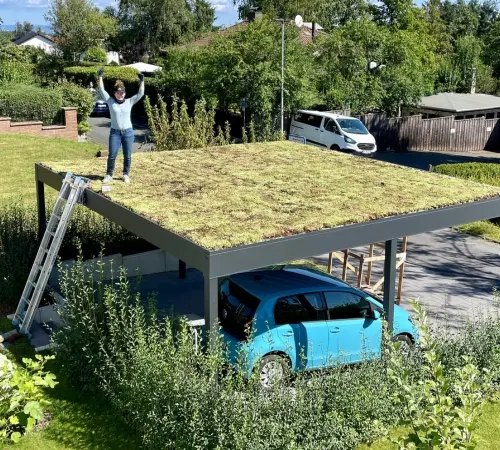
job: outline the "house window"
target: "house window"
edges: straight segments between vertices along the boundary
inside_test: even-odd
[[[473,119],[474,117],[474,115],[467,115],[466,114],[465,119]]]
[[[493,112],[488,113],[486,115],[486,119],[494,119],[495,117],[495,113]]]

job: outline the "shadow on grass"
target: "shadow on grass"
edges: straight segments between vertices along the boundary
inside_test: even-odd
[[[46,368],[56,375],[58,383],[54,389],[47,391],[47,399],[52,403],[49,409],[52,415],[52,419],[48,426],[39,433],[34,433],[22,439],[20,443],[9,448],[16,450],[29,450],[48,449],[60,450],[64,449],[87,450],[113,450],[118,449],[123,450],[142,449],[141,442],[125,422],[120,415],[115,413],[111,406],[102,395],[81,391],[76,387],[72,386],[65,376],[59,363],[55,360],[48,363]],[[20,362],[23,357],[34,357],[34,351],[27,339],[23,338],[15,342],[8,351],[10,357]]]

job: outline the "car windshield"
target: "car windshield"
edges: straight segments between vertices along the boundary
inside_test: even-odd
[[[219,300],[219,318],[222,328],[238,339],[244,340],[248,337],[255,314],[260,301],[237,284],[228,278],[221,286]]]
[[[370,134],[366,128],[360,120],[356,119],[337,119],[337,121],[342,130],[348,133],[357,134]]]

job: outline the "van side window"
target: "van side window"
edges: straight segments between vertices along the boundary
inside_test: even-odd
[[[322,125],[321,124],[323,118],[322,116],[310,115],[309,115],[307,120],[307,124],[314,127],[318,128]]]
[[[325,127],[324,125],[325,130],[334,133],[338,131],[337,126],[335,122],[331,119],[324,119],[326,120]]]
[[[306,124],[309,122],[307,120],[308,116],[302,113],[297,113],[294,118],[296,122],[298,122]]]

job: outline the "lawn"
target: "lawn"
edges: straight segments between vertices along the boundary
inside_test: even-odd
[[[499,448],[500,436],[500,403],[496,402],[489,402],[485,405],[476,435],[476,437],[478,444],[475,450],[496,450]],[[391,443],[389,439],[382,439],[370,445],[365,445],[359,446],[357,450],[397,450],[397,446]],[[394,435],[398,434],[399,430],[395,430]]]
[[[83,160],[93,158],[101,147],[94,144],[82,143],[66,140],[24,135],[6,134],[0,134],[0,155],[2,163],[0,167],[0,204],[11,202],[34,202],[35,198],[34,163],[49,159],[53,160],[70,159]],[[98,159],[102,165],[102,159]]]
[[[500,166],[496,163],[483,163],[474,162],[468,163],[445,164],[437,166],[433,169],[435,172],[451,176],[465,179],[495,186],[500,186]],[[487,221],[479,221],[456,227],[459,231],[477,236],[496,242],[500,242],[500,226],[494,223]]]
[[[56,374],[58,383],[53,390],[47,390],[47,399],[51,402],[50,411],[52,415],[52,419],[46,428],[39,432],[29,434],[21,439],[20,443],[6,447],[13,450],[84,450],[135,450],[141,447],[141,443],[121,417],[116,414],[105,399],[89,392],[83,392],[72,386],[62,374],[61,370],[56,361],[52,361],[46,368]],[[34,351],[25,338],[15,342],[10,349],[3,351],[10,359],[19,361],[24,357],[34,357]],[[11,328],[10,322],[5,319],[0,319],[0,328],[3,332]]]
[[[499,195],[500,188],[402,167],[378,161],[323,150],[286,141],[261,144],[241,145],[197,150],[134,154],[131,186],[115,180],[108,196],[113,200],[208,249],[221,249],[316,230],[472,201]],[[96,179],[91,188],[100,190],[104,167],[100,161],[93,159],[78,161],[61,161],[44,163],[55,171],[63,173],[69,171]]]

